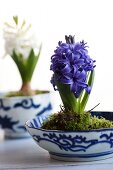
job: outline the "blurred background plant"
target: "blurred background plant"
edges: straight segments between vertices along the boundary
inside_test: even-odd
[[[5,55],[9,54],[15,63],[19,71],[22,81],[22,85],[19,92],[15,93],[11,93],[10,95],[32,95],[36,93],[36,91],[32,90],[31,87],[31,82],[33,74],[34,71],[40,55],[42,45],[37,43],[37,40],[34,34],[33,35],[32,25],[27,23],[24,18],[22,21],[18,16],[13,16],[13,22],[11,23],[5,22],[4,24],[4,28],[3,33],[5,44]]]

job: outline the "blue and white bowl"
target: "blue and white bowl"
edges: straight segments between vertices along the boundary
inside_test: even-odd
[[[6,139],[7,138],[18,138],[29,137],[29,135],[25,127],[25,123],[28,119],[32,119],[34,117],[47,117],[52,113],[53,103],[53,97],[52,93],[42,93],[44,94],[40,94],[32,96],[26,96],[8,97],[4,97],[4,95],[0,96],[0,128],[2,128],[4,130]]]
[[[67,161],[91,161],[103,159],[108,158],[113,156],[113,128],[100,129],[94,130],[74,131],[69,131],[49,130],[41,129],[42,121],[43,123],[43,118],[38,117],[31,120],[32,121],[27,121],[25,126],[30,134],[39,146],[48,151],[50,155],[50,157],[55,159]],[[106,118],[106,119],[113,120],[113,112],[92,112],[92,115],[102,116]]]

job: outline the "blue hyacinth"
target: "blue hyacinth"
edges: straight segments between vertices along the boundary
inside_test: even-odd
[[[50,68],[53,72],[57,74],[57,80],[61,82],[63,84],[67,84],[69,85],[71,90],[74,94],[77,99],[80,95],[83,89],[84,89],[88,92],[86,93],[90,93],[91,89],[91,87],[87,84],[87,80],[88,72],[94,69],[95,65],[94,66],[95,60],[92,60],[88,54],[86,43],[83,42],[85,41],[75,43],[74,39],[75,38],[71,36],[67,37],[66,35],[66,43],[62,43],[61,40],[58,44],[58,46],[54,52],[54,54],[51,58],[51,60],[52,64],[51,64]],[[54,87],[56,86],[54,79],[54,75],[53,74],[52,80],[53,81],[51,81]]]
[[[57,79],[60,83],[69,85],[71,91],[75,96],[77,98],[80,96],[81,92],[85,89],[87,93],[89,93],[91,92],[91,88],[88,84],[87,80],[88,76],[88,72],[93,71],[95,66],[95,60],[91,59],[88,53],[87,47],[87,43],[86,43],[83,41],[75,43],[74,37],[70,35],[69,36],[65,36],[66,42],[67,43],[62,43],[60,40],[57,46],[55,52],[54,50],[54,55],[52,55],[51,60],[52,65],[51,63],[50,69],[54,72],[53,77],[52,75],[51,83],[53,84],[55,91],[57,84],[56,86],[55,78],[54,74],[56,74],[56,77]]]

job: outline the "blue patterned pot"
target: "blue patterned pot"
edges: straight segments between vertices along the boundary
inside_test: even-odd
[[[69,131],[49,130],[45,130],[40,128],[43,121],[43,119],[38,117],[39,118],[36,118],[26,122],[26,127],[30,134],[39,146],[43,148],[49,152],[51,158],[67,161],[91,161],[103,159],[108,158],[113,156],[113,128],[100,129],[94,130],[74,131]],[[96,111],[98,112],[92,112],[92,115],[102,116],[106,118],[106,119],[113,120],[113,112],[102,112]]]
[[[26,96],[8,97],[0,96],[0,127],[4,130],[6,139],[7,138],[18,138],[29,137],[29,135],[24,125],[25,125],[25,122],[29,119],[31,119],[36,116],[37,117],[47,117],[51,114],[53,105],[53,103],[51,99],[52,97],[52,93],[44,93],[42,94],[35,95],[33,96]]]

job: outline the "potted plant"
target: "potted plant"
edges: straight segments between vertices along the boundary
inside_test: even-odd
[[[1,97],[0,98],[0,127],[2,127],[3,128],[5,132],[5,136],[9,138],[17,138],[29,136],[24,125],[27,120],[32,118],[36,116],[38,116],[42,119],[50,114],[52,109],[51,96],[50,92],[46,90],[45,91],[37,90],[33,90],[31,87],[31,82],[33,74],[41,52],[41,48],[42,46],[40,42],[40,46],[37,42],[35,35],[33,34],[31,24],[27,24],[27,23],[24,19],[21,23],[17,16],[13,16],[13,22],[12,26],[10,23],[5,23],[4,32],[5,51],[8,56],[9,54],[15,63],[19,71],[22,81],[22,85],[19,91],[8,92]]]
[[[35,141],[43,148],[47,150],[52,158],[61,160],[70,161],[89,161],[103,159],[113,156],[113,112],[95,112],[91,110],[87,111],[85,109],[92,87],[94,81],[94,77],[95,61],[89,56],[87,48],[87,44],[83,41],[79,42],[75,42],[74,36],[68,35],[70,36],[65,36],[66,42],[64,43],[60,41],[51,59],[51,64],[50,68],[53,72],[51,83],[53,84],[54,89],[59,91],[63,104],[60,111],[52,115],[47,119],[41,122],[36,118],[34,122],[34,120],[26,122],[26,127],[29,132],[32,136]]]

